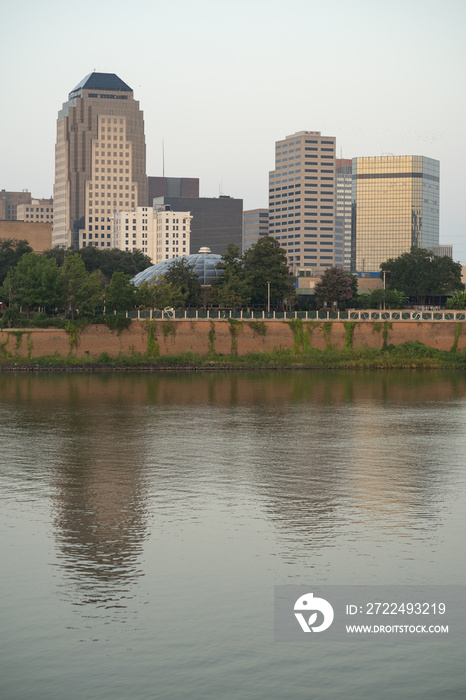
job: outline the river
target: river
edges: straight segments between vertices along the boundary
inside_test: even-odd
[[[466,524],[466,377],[462,372],[420,371],[284,371],[92,375],[52,374],[0,374],[1,467],[0,472],[0,559],[1,563],[0,630],[0,697],[4,700],[146,700],[320,699],[370,700],[464,698],[466,685],[465,646],[452,640],[341,642],[289,643],[274,640],[274,586],[463,585],[466,575],[463,541]]]

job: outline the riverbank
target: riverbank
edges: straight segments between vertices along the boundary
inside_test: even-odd
[[[65,371],[84,372],[132,370],[137,371],[243,369],[303,369],[364,368],[370,369],[399,368],[449,368],[464,369],[466,365],[466,334],[463,322],[386,322],[304,321],[300,319],[285,321],[270,320],[249,322],[228,319],[215,321],[197,320],[132,321],[127,328],[110,328],[105,325],[68,323],[65,328],[4,329],[0,331],[0,371]]]
[[[204,356],[189,352],[179,354],[150,357],[138,353],[111,357],[105,352],[96,357],[88,356],[84,357],[52,355],[26,359],[17,355],[0,358],[0,372],[62,371],[79,373],[86,372],[150,372],[180,370],[194,371],[259,370],[281,369],[279,370],[327,369],[466,369],[466,351],[441,351],[418,342],[409,342],[398,346],[391,345],[384,351],[371,348],[358,350],[348,349],[339,350],[331,349],[324,350],[310,349],[297,351],[289,350],[279,350],[268,352],[251,353],[241,356],[232,354],[226,355],[211,354]]]

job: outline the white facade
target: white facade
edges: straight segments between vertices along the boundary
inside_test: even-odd
[[[146,254],[154,260],[154,219],[152,207],[138,207],[134,210],[126,210],[114,213],[113,222],[113,228],[112,247],[118,248],[124,251],[132,252],[136,250],[139,250]]]
[[[153,264],[169,259],[190,254],[190,223],[192,218],[190,212],[179,212],[160,210],[154,212],[151,207],[138,207],[134,210],[128,210],[115,213],[113,219],[113,234],[108,245],[131,253],[135,250],[140,250],[151,258]],[[91,245],[97,246],[101,245],[100,239],[88,241],[82,240],[82,246]]]
[[[161,209],[154,212],[154,217],[156,221],[155,254],[153,259],[155,264],[161,261],[190,254],[190,224],[192,217],[190,212],[181,212]]]

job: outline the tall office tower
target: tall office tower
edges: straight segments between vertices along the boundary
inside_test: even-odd
[[[148,176],[147,181],[148,201],[148,205],[152,207],[154,198],[163,196],[182,197],[199,197],[199,179],[197,178]]]
[[[360,157],[352,159],[352,234],[356,249],[354,272],[374,272],[378,270],[381,263],[409,251],[412,246],[427,248],[439,245],[439,178],[440,166],[439,161],[421,156],[383,156],[379,157]]]
[[[336,202],[335,225],[335,261],[337,265],[341,265],[345,270],[351,270],[351,224],[352,202],[352,163],[351,159],[336,159]]]
[[[269,214],[268,209],[254,209],[243,212],[243,253],[258,241],[261,236],[268,236],[269,232],[269,228],[268,224]]]
[[[300,268],[311,268],[316,271],[335,265],[334,229],[335,225],[335,138],[323,136],[318,131],[301,131],[275,143],[275,170],[269,173],[269,235],[275,238],[286,251],[290,268],[296,275]]]
[[[134,98],[132,89],[114,74],[90,73],[70,92],[68,100],[58,114],[55,169],[54,204],[54,218],[52,240],[52,246],[81,246],[84,233],[88,244],[92,233],[93,244],[101,247],[106,245],[111,235],[111,218],[115,212],[147,205],[146,159],[143,114]]]

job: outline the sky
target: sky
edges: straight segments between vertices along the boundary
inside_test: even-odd
[[[115,73],[131,87],[144,112],[148,175],[162,175],[162,142],[164,146],[166,176],[200,178],[200,196],[214,197],[224,194],[244,199],[244,209],[268,207],[268,172],[274,168],[274,143],[290,134],[307,129],[336,137],[337,157],[393,155],[421,155],[440,160],[440,243],[454,245],[454,259],[466,265],[465,169],[462,162],[466,154],[466,40],[466,3],[462,0],[296,0],[175,0],[91,1],[25,0],[3,6],[0,57],[3,90],[0,123],[3,136],[0,157],[0,188],[9,191],[30,190],[34,197],[52,197],[57,113],[71,90],[91,71]]]

